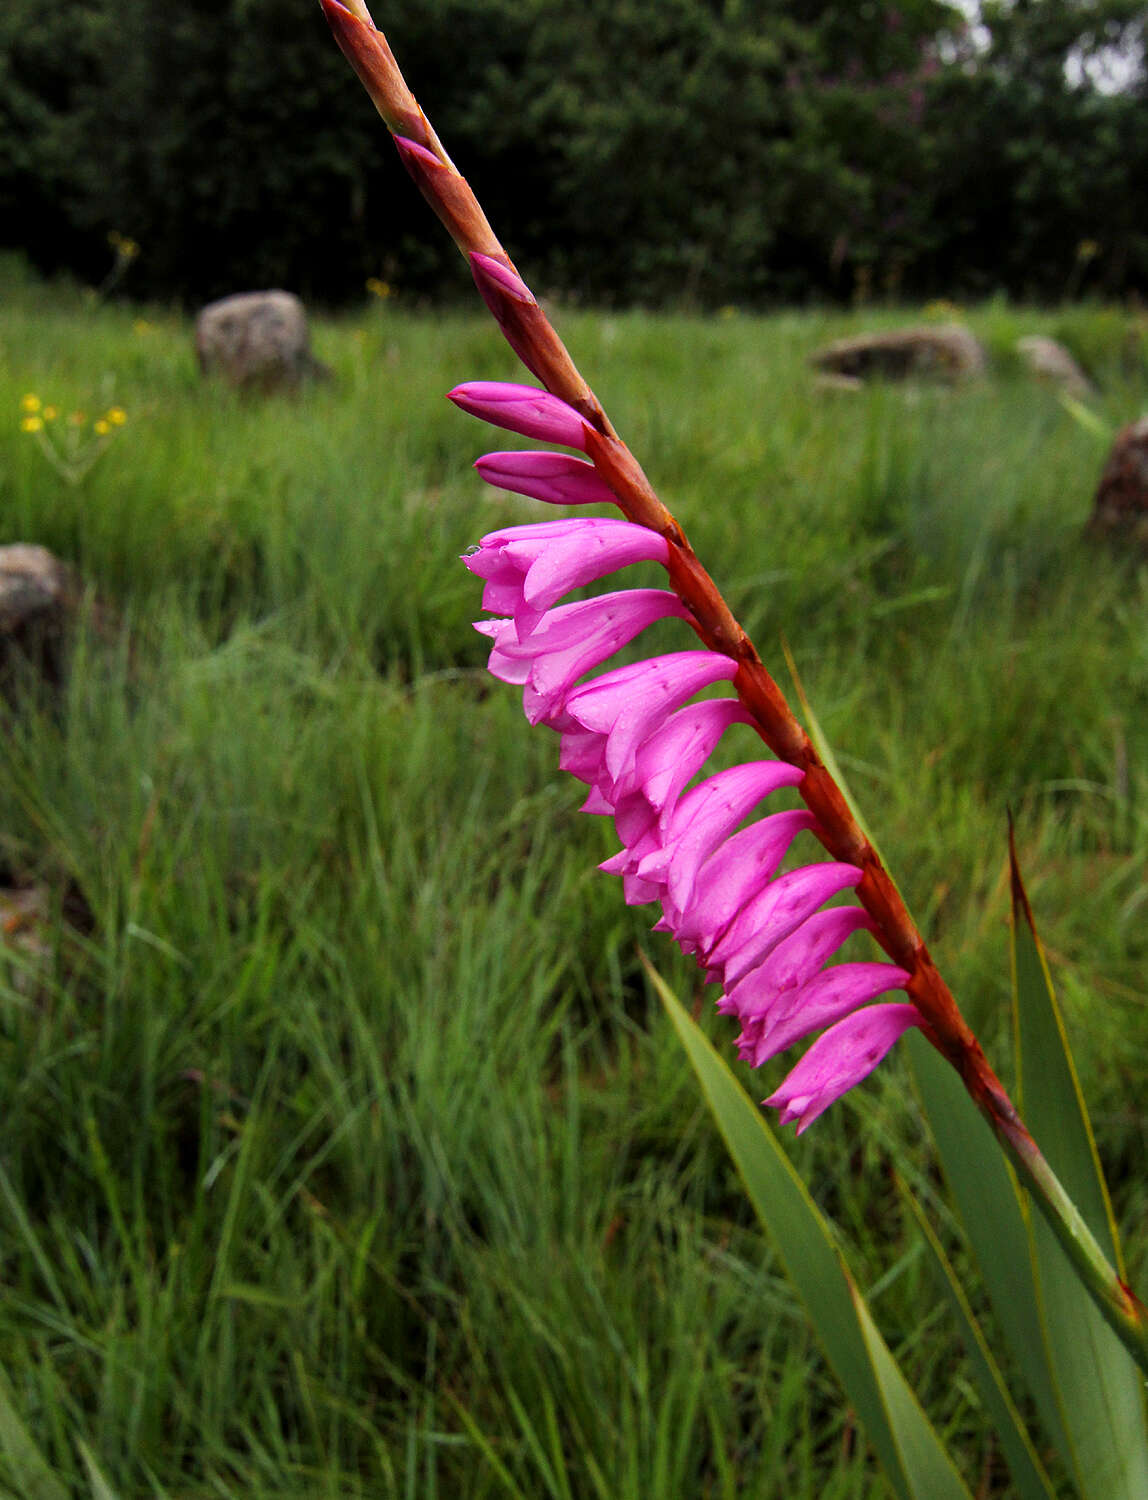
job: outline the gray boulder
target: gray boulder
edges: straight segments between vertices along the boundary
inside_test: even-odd
[[[1031,374],[1080,400],[1094,394],[1093,386],[1067,349],[1055,339],[1041,335],[1029,335],[1016,340],[1016,351]]]
[[[985,353],[975,336],[966,328],[957,324],[917,326],[869,333],[836,341],[815,352],[810,361],[825,374],[857,381],[875,377],[889,380],[928,377],[958,380],[983,375],[988,366]]]
[[[306,313],[299,298],[280,289],[236,294],[210,303],[201,310],[196,320],[195,339],[200,369],[205,376],[218,375],[235,388],[247,391],[297,390],[306,380],[331,378],[329,369],[311,355]]]
[[[0,546],[0,682],[9,677],[19,660],[29,663],[48,680],[60,680],[68,633],[79,604],[80,592],[75,573],[43,546],[17,543]]]

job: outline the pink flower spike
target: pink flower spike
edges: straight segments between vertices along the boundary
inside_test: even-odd
[[[574,455],[526,450],[490,453],[476,461],[474,466],[487,484],[555,505],[617,505],[617,500],[612,490],[598,475],[591,463]]]
[[[638,676],[626,672],[605,674],[574,692],[566,703],[567,712],[584,728],[606,735],[605,769],[612,779],[618,779],[631,764],[640,745],[667,719],[671,712],[706,687],[721,681],[732,681],[739,667],[733,659],[708,651],[687,651],[660,656],[644,662]]]
[[[577,680],[631,641],[649,625],[663,618],[689,619],[687,608],[669,591],[646,589],[616,592],[550,609],[524,641],[518,637],[513,621],[482,622],[477,628],[495,640],[487,668],[500,680],[524,685],[524,708],[529,723],[551,723],[563,713],[566,696]]]
[[[448,393],[448,398],[462,410],[492,424],[527,436],[578,448],[585,447],[584,422],[578,412],[557,397],[537,387],[499,382],[471,382],[462,384]]]
[[[707,968],[718,971],[725,988],[735,984],[830,897],[858,884],[864,872],[852,865],[826,862],[791,871],[771,882],[745,905],[715,945],[703,951]]]
[[[764,1102],[781,1110],[780,1124],[797,1121],[797,1134],[803,1132],[827,1107],[871,1073],[906,1029],[922,1024],[922,1016],[912,1004],[893,1003],[866,1007],[848,1016],[819,1037],[778,1088]]]
[[[698,868],[755,808],[760,801],[780,788],[794,786],[804,778],[802,769],[780,761],[757,761],[723,770],[683,795],[670,816],[661,849],[643,863],[640,873],[646,877],[665,876],[671,901],[680,910],[689,902]]]
[[[744,905],[769,883],[798,832],[815,828],[817,819],[808,811],[803,809],[773,814],[734,834],[707,860],[698,873],[690,899],[684,903],[672,930],[684,951],[712,947]]]
[[[798,1039],[839,1021],[885,992],[902,988],[910,978],[909,972],[890,963],[870,961],[837,965],[822,972],[788,998],[782,1014],[772,1013],[759,1021],[748,1023],[739,1042],[743,1056],[755,1067],[788,1048]]]
[[[781,1008],[788,1008],[789,999],[812,979],[827,961],[852,934],[860,930],[872,930],[872,920],[862,908],[850,905],[831,908],[811,916],[788,938],[778,945],[765,961],[724,993],[718,1007],[723,1013],[734,1013],[747,1023],[778,1013]],[[778,814],[779,819],[793,814]]]

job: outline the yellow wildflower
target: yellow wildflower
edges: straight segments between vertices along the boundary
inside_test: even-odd
[[[24,395],[20,402],[20,409],[26,413],[35,413],[39,411],[41,407],[41,400],[37,395],[30,393]]]
[[[386,281],[376,277],[370,277],[365,283],[367,291],[373,296],[384,301],[392,295],[392,289]]]
[[[114,406],[105,413],[105,418],[106,422],[114,426],[121,426],[125,424],[127,420],[127,415],[125,410],[119,406]]]
[[[95,433],[100,436],[104,436],[108,434],[111,429],[107,420],[100,418],[93,425]]]
[[[133,260],[139,253],[139,246],[134,240],[113,230],[108,233],[107,240],[109,244],[123,260]]]
[[[42,417],[45,422],[52,422],[58,415],[58,408],[53,405],[45,405],[42,410]]]
[[[21,427],[23,431],[31,433],[39,431],[43,426],[43,421],[38,415],[26,415],[21,422]]]

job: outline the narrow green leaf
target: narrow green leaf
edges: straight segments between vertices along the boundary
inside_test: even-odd
[[[904,1039],[911,1067],[957,1212],[972,1249],[1002,1332],[1036,1406],[1045,1433],[1067,1460],[1070,1449],[1058,1393],[1051,1372],[1028,1235],[1027,1215],[1016,1178],[986,1122],[973,1104],[957,1073],[921,1035],[914,1033]]]
[[[1148,1445],[1141,1377],[1131,1357],[1103,1318],[1041,1215],[1029,1214],[1029,1228],[1037,1269],[1037,1284],[1054,1380],[1060,1395],[1078,1486],[1091,1500],[1142,1500],[1148,1493]],[[1101,1245],[1109,1248],[1122,1271],[1118,1238],[1092,1131],[1061,1015],[1013,849],[1011,853],[1014,1010],[1019,1102],[1039,1147]]]
[[[905,1379],[878,1329],[858,1288],[850,1279],[849,1287],[858,1322],[889,1419],[904,1468],[910,1493],[917,1500],[929,1500],[970,1495],[922,1408],[916,1395]]]
[[[0,1379],[0,1450],[7,1459],[12,1479],[24,1500],[69,1500],[68,1490],[55,1476],[50,1466],[35,1444],[12,1404],[5,1383]]]
[[[1055,1500],[1055,1491],[1034,1446],[1032,1439],[1009,1391],[955,1271],[927,1217],[912,1194],[906,1191],[905,1196],[932,1257],[939,1281],[950,1304],[986,1410],[990,1413],[1020,1500]]]
[[[860,1419],[895,1492],[906,1500],[969,1500],[969,1493],[867,1313],[826,1223],[761,1114],[720,1057],[660,977],[648,964],[648,972],[691,1062],[759,1219],[775,1240],[789,1276],[800,1294],[836,1375]]]
[[[254,1284],[235,1282],[224,1284],[219,1290],[218,1295],[221,1299],[237,1301],[251,1305],[283,1310],[297,1310],[306,1306],[308,1300],[306,1296],[296,1297],[271,1292]]]

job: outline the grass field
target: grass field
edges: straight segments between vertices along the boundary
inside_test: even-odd
[[[199,382],[186,323],[162,311],[107,307],[14,279],[0,304],[0,540],[43,543],[79,569],[90,602],[63,688],[15,682],[0,744],[0,870],[7,885],[44,887],[52,916],[0,956],[0,1388],[28,1443],[1,1421],[0,1494],[102,1495],[92,1462],[118,1497],[229,1497],[870,1497],[885,1489],[738,1185],[636,956],[640,944],[725,1044],[733,1034],[688,966],[594,866],[612,850],[608,828],[577,813],[581,789],[556,773],[556,741],[524,724],[517,694],[485,677],[476,585],[456,558],[485,531],[543,509],[484,489],[468,465],[498,440],[441,398],[460,379],[516,377],[494,328],[475,316],[379,308],[315,329],[336,381],[301,398],[243,402]],[[576,358],[785,686],[782,638],[939,965],[1008,1078],[1005,820],[1011,805],[1137,1282],[1148,1278],[1145,984],[1148,829],[1148,569],[1081,540],[1107,442],[1012,364],[1017,333],[1060,332],[1098,380],[1095,418],[1110,431],[1148,406],[1148,369],[1119,310],[1034,313],[993,305],[968,314],[996,358],[993,378],[974,386],[817,393],[804,360],[821,339],[896,315],[557,315]],[[890,1169],[893,1161],[946,1235],[952,1224],[897,1057],[789,1149],[820,1204],[837,1219],[882,1326],[974,1487],[1007,1494],[986,1424]],[[68,413],[122,407],[128,418],[80,482],[66,482],[19,422],[27,393]],[[779,1063],[747,1082],[759,1098],[781,1077]]]

